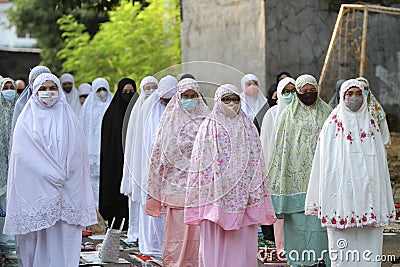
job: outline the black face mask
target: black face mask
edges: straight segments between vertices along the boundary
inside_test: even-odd
[[[309,92],[302,94],[296,92],[297,96],[301,102],[308,106],[309,106],[313,105],[316,101],[318,96],[318,92]]]
[[[72,86],[68,86],[68,88],[66,85],[64,88],[63,86],[63,90],[67,93],[70,93],[72,90]]]
[[[25,89],[17,89],[17,94],[21,94],[24,90]]]
[[[122,93],[121,96],[122,100],[127,103],[129,103],[133,95],[133,93]]]
[[[277,105],[277,99],[268,99],[268,103],[269,107],[271,107]]]

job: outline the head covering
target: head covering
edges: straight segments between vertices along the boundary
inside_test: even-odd
[[[378,227],[387,226],[389,222],[394,221],[396,213],[394,206],[386,153],[379,128],[376,122],[367,111],[367,97],[363,94],[364,102],[359,110],[354,112],[347,108],[344,101],[345,92],[353,86],[363,90],[363,83],[351,78],[342,84],[340,92],[340,102],[337,108],[330,114],[321,131],[315,153],[305,207],[306,215],[317,215],[323,227],[345,228],[369,226]]]
[[[270,180],[271,188],[271,195],[276,214],[288,214],[302,212],[304,211],[304,202],[310,174],[314,152],[317,141],[318,135],[325,120],[331,111],[331,107],[318,97],[314,105],[308,106],[304,105],[295,95],[292,101],[282,112],[279,118],[274,151],[271,157],[268,176]],[[306,84],[312,84],[318,89],[316,79],[308,74],[299,76],[296,80],[295,86],[298,91]]]
[[[189,78],[195,80],[195,77],[190,73],[182,73],[177,76],[177,80],[180,81],[184,79]]]
[[[161,118],[167,106],[159,100],[161,97],[165,98],[172,97],[176,92],[178,83],[175,77],[168,75],[160,79],[159,87],[152,95],[147,98],[138,114],[136,122],[136,129],[131,161],[127,166],[129,169],[133,179],[131,182],[131,196],[132,201],[137,201],[144,205],[146,202],[147,195],[145,191],[147,187],[148,174],[150,161],[151,149]]]
[[[300,75],[296,80],[295,86],[297,91],[299,92],[303,86],[304,87],[307,84],[313,85],[318,91],[319,87],[318,89],[318,83],[315,78],[311,75],[307,74],[302,74],[304,75]]]
[[[124,159],[123,155],[122,138],[122,125],[126,109],[129,103],[123,96],[122,92],[125,85],[131,84],[136,93],[136,86],[135,81],[129,78],[124,78],[119,81],[117,90],[103,117],[101,129],[100,171],[99,210],[105,220],[112,220],[114,216],[116,219],[114,223],[118,228],[123,218],[128,219],[128,200],[125,196],[120,194],[120,187],[122,176],[122,171]],[[132,97],[135,93],[129,93],[125,96]],[[124,229],[127,229],[128,223],[124,223]]]
[[[29,83],[27,87],[25,89],[20,95],[16,102],[12,121],[12,133],[15,126],[17,120],[24,107],[28,101],[32,94],[32,89],[34,80],[41,74],[44,73],[51,73],[50,69],[45,66],[36,66],[30,71],[29,76]]]
[[[295,84],[295,79],[287,77],[283,79],[278,83],[277,91],[277,95],[278,103],[274,106],[268,110],[264,117],[261,130],[260,137],[267,166],[269,166],[269,161],[274,149],[275,145],[275,138],[276,132],[278,125],[278,119],[283,110],[289,105],[283,100],[282,93],[283,89],[290,83]]]
[[[60,82],[56,76],[46,73],[38,76],[33,85],[33,94],[20,116],[15,128],[10,160],[10,167],[7,187],[7,212],[4,230],[5,234],[19,235],[37,231],[51,227],[61,219],[69,224],[84,226],[92,225],[97,223],[97,218],[95,206],[90,186],[88,156],[83,133],[78,121],[62,92]],[[59,100],[51,107],[44,107],[39,101],[36,94],[42,84],[48,80],[53,81],[59,89]]]
[[[7,183],[8,166],[9,158],[10,147],[11,129],[11,123],[15,105],[17,100],[17,96],[11,101],[6,101],[0,92],[0,199],[1,203],[5,208],[5,202],[3,202],[5,196]],[[7,77],[3,79],[1,87],[1,91],[3,91],[4,87],[7,82],[11,82],[14,86],[15,90],[17,88],[15,81]]]
[[[272,107],[277,104],[276,101],[277,100],[272,99],[274,92],[278,91],[277,90],[277,86],[280,80],[279,79],[282,75],[286,75],[288,77],[292,77],[290,73],[286,71],[281,71],[277,74],[276,78],[276,82],[271,85],[267,92],[267,97],[269,106]]]
[[[144,86],[150,83],[154,83],[158,85],[157,79],[152,76],[147,76],[141,80],[140,87],[140,94],[135,103],[133,107],[131,99],[125,115],[123,128],[126,128],[126,138],[122,138],[126,141],[124,147],[124,160],[123,177],[121,182],[120,193],[126,195],[130,195],[132,192],[132,186],[134,186],[131,182],[133,181],[132,170],[130,167],[132,164],[135,139],[136,139],[136,123],[138,119],[141,108],[146,99],[143,90]],[[128,109],[132,106],[130,110]]]
[[[280,82],[280,78],[282,75],[286,75],[288,77],[292,77],[290,73],[287,71],[283,70],[279,72],[276,77],[276,83],[278,84]]]
[[[82,106],[79,100],[79,93],[76,87],[75,88],[74,76],[68,73],[65,73],[61,75],[60,80],[61,85],[64,83],[68,82],[72,83],[72,88],[71,92],[68,93],[64,91],[67,101],[71,106],[77,116],[79,115],[80,110]]]
[[[335,92],[328,104],[333,108],[334,108],[339,104],[340,96],[340,90],[341,86],[345,80],[343,79],[339,80],[338,80],[336,84]]]
[[[21,84],[22,84],[25,90],[26,85],[25,87],[25,82],[23,80],[19,79],[20,80],[16,80],[15,82],[17,86],[18,89],[18,85]]]
[[[89,95],[92,89],[91,85],[88,83],[81,83],[83,84],[79,85],[78,92],[79,92],[79,96],[85,95]]]
[[[153,144],[150,160],[150,165],[148,177],[148,194],[155,199],[160,201],[167,206],[184,207],[187,179],[190,163],[190,158],[194,142],[199,126],[210,111],[200,96],[200,89],[198,84],[194,79],[186,78],[179,82],[177,92],[170,101],[161,119]],[[188,112],[182,105],[181,100],[181,95],[188,90],[194,90],[198,95],[196,108]]]
[[[91,177],[99,177],[100,153],[101,129],[102,121],[104,114],[110,103],[113,97],[109,89],[108,81],[103,78],[96,78],[92,83],[92,87],[93,89],[83,105],[79,115],[79,119],[85,134],[88,145],[89,156],[89,160],[91,167]],[[96,91],[103,86],[108,92],[107,100],[103,103],[97,95]]]
[[[226,84],[219,87],[215,93],[213,110],[200,126],[193,149],[186,196],[186,201],[188,206],[185,210],[185,223],[198,225],[203,220],[208,220],[218,224],[225,230],[235,230],[249,225],[265,223],[272,224],[276,219],[269,197],[265,162],[262,157],[261,146],[257,130],[251,121],[241,109],[232,119],[224,114],[221,98],[227,94],[239,94],[235,86]]]
[[[258,83],[258,87],[260,86],[258,78],[253,74],[246,74],[246,75],[242,77],[241,82],[242,89],[243,91],[240,95],[242,101],[241,106],[242,109],[247,116],[252,120],[254,119],[257,114],[267,102],[267,100],[260,90],[258,90],[258,93],[254,96],[250,96],[246,94],[245,95],[246,83],[248,81],[255,81]]]
[[[155,77],[151,76],[145,76],[147,77],[143,78],[140,84],[140,89],[142,93],[142,89],[143,90],[145,85],[149,83],[153,83],[157,84],[158,87],[158,81]]]
[[[369,93],[367,97],[367,101],[368,111],[371,115],[377,122],[379,126],[384,122],[386,118],[386,114],[382,106],[373,94],[371,88],[369,87],[369,83],[367,79],[363,77],[359,77],[355,80],[357,80],[365,84],[366,87],[368,87]]]

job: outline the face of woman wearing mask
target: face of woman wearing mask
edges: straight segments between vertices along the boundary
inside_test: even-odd
[[[105,102],[107,100],[108,92],[106,88],[102,87],[101,87],[97,89],[96,94],[102,102]]]
[[[71,82],[64,82],[62,85],[63,90],[67,93],[70,93],[71,92],[73,87],[73,83]]]
[[[345,92],[344,97],[344,102],[347,108],[354,112],[358,111],[361,107],[363,103],[363,92],[360,88],[356,87],[351,87]]]
[[[224,114],[229,117],[232,118],[237,114],[240,108],[240,96],[235,94],[227,94],[229,95],[224,95],[221,99],[222,106],[224,111]]]
[[[196,106],[198,102],[198,99],[199,95],[193,90],[189,89],[181,94],[181,101],[183,108],[189,111],[193,110]]]
[[[282,91],[282,97],[284,101],[288,104],[290,104],[296,91],[295,86],[293,83],[288,83],[284,88]]]
[[[8,81],[3,85],[1,92],[3,96],[6,101],[11,101],[15,99],[17,91],[12,82]]]
[[[253,97],[257,95],[259,90],[258,83],[257,81],[253,80],[247,80],[245,84],[245,91],[244,91],[246,95]]]
[[[153,82],[150,82],[146,84],[143,87],[143,92],[145,95],[146,100],[154,91],[158,89],[158,85],[157,84]]]
[[[50,80],[46,80],[48,81],[43,82],[37,93],[38,98],[39,100],[44,106],[49,107],[53,106],[58,101],[59,95],[57,84]]]
[[[314,85],[307,83],[297,92],[297,97],[298,95],[299,100],[307,106],[309,106],[313,105],[316,101],[318,96],[318,92]]]

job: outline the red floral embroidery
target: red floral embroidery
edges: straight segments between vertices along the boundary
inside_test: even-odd
[[[374,119],[371,119],[371,124],[374,125],[375,125],[375,123]]]
[[[325,217],[324,216],[321,220],[324,225],[327,221]]]
[[[334,218],[332,218],[331,221],[332,224],[336,224],[336,219]]]
[[[351,223],[354,224],[355,223],[355,219],[353,218],[351,218]]]
[[[366,222],[367,221],[367,217],[365,216],[363,216],[362,219],[363,222]]]
[[[373,212],[372,214],[371,212],[371,219],[375,219],[376,217]]]
[[[349,132],[347,136],[347,140],[351,142],[349,143],[352,144],[353,139],[351,135],[351,132]]]
[[[341,225],[343,225],[347,222],[345,220],[341,219],[340,222]]]
[[[361,133],[361,138],[365,138],[367,135],[364,131]]]

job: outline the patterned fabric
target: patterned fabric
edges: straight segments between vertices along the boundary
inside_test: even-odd
[[[161,119],[153,144],[150,161],[148,184],[148,194],[152,197],[162,202],[167,205],[183,207],[185,197],[187,180],[190,163],[190,159],[195,138],[200,125],[209,112],[209,109],[200,96],[199,87],[198,83],[194,80],[189,78],[185,78],[178,83],[177,92],[170,101]],[[181,101],[181,94],[189,90],[193,90],[199,95],[196,106],[193,110],[189,111],[183,108]]]
[[[217,223],[226,230],[238,229],[248,225],[264,223],[272,224],[276,219],[270,200],[268,186],[265,163],[262,157],[261,144],[257,130],[251,121],[241,109],[232,119],[225,115],[221,99],[224,94],[239,94],[233,85],[223,85],[216,90],[214,101],[214,109],[201,125],[193,147],[186,199],[186,205],[190,207],[185,209],[185,223],[192,224],[199,224],[204,218]]]
[[[89,166],[86,143],[83,132],[75,115],[66,100],[61,88],[58,78],[51,74],[44,73],[37,77],[33,85],[33,93],[20,116],[15,128],[10,159],[10,166],[7,187],[7,210],[4,233],[12,235],[20,235],[52,227],[60,219],[69,224],[84,226],[96,224],[97,220],[95,205],[90,186],[89,173]],[[59,89],[59,98],[56,104],[51,107],[46,107],[38,100],[37,92],[42,84],[48,80],[53,81]]]
[[[325,120],[331,111],[331,107],[318,97],[316,101],[313,105],[309,106],[304,105],[295,95],[292,101],[280,116],[276,137],[276,142],[275,149],[270,161],[269,171],[268,175],[271,187],[271,196],[276,214],[288,214],[304,211],[304,201],[310,175],[313,157],[319,133]],[[300,90],[302,86],[308,83],[313,84],[317,89],[317,84],[315,78],[305,77],[311,75],[302,75],[296,81],[296,89]]]
[[[369,91],[368,95],[367,100],[368,111],[378,124],[379,127],[386,118],[386,114],[382,106],[373,94],[370,88],[369,89],[369,84],[368,80],[363,77],[360,77],[356,79],[361,82],[367,87]]]
[[[6,101],[2,94],[0,92],[0,155],[0,197],[6,193],[7,182],[8,168],[10,147],[10,143],[12,123],[12,118],[16,101],[17,101],[17,96],[11,101]],[[1,91],[2,91],[6,82],[10,82],[14,84],[14,88],[17,88],[15,83],[13,79],[7,78],[3,78],[1,87]],[[6,203],[1,203],[4,205]]]
[[[340,93],[340,102],[337,108],[332,112],[322,128],[318,141],[306,198],[305,211],[307,215],[317,215],[324,227],[347,228],[369,226],[379,227],[387,225],[389,221],[394,221],[395,213],[386,154],[379,127],[376,122],[367,111],[367,97],[363,94],[364,102],[361,108],[355,112],[350,111],[344,104],[344,94],[350,87],[359,87],[362,91],[363,85],[359,82],[353,79],[347,81],[342,85]]]

